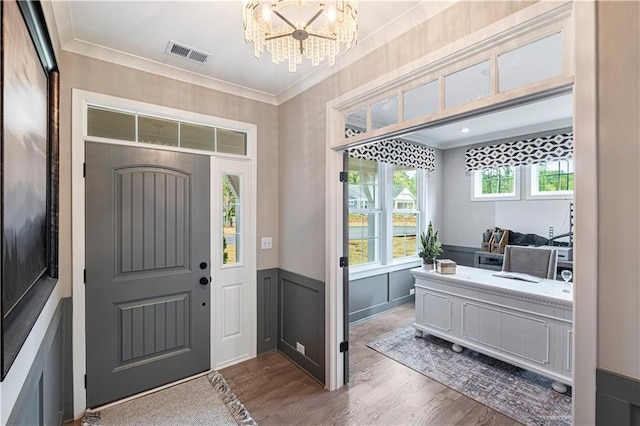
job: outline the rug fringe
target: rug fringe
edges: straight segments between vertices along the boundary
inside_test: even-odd
[[[100,412],[94,412],[88,409],[85,413],[81,421],[81,426],[99,426],[101,425],[101,421]]]
[[[220,392],[222,400],[229,410],[231,414],[238,423],[240,425],[253,426],[257,426],[257,424],[246,409],[233,392],[223,377],[218,371],[212,371],[208,376],[209,379],[214,388]]]

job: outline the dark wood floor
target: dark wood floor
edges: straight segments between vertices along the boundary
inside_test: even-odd
[[[279,353],[270,353],[220,371],[235,393],[260,425],[304,424],[397,425],[411,424],[436,425],[519,425],[515,421],[368,348],[366,344],[385,332],[411,323],[413,318],[413,304],[409,304],[352,326],[350,336],[351,384],[330,393]]]

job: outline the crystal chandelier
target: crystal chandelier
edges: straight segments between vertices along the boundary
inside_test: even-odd
[[[277,64],[288,60],[290,72],[295,72],[297,65],[302,63],[303,56],[310,59],[314,67],[322,61],[327,59],[330,66],[335,65],[335,57],[339,54],[342,44],[348,49],[356,42],[357,24],[357,0],[329,0],[316,2],[301,0],[270,0],[263,2],[256,0],[243,0],[243,17],[245,40],[254,45],[254,53],[257,58],[265,49],[271,53],[273,62]]]

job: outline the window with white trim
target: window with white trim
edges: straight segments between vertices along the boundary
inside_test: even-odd
[[[421,207],[424,203],[423,196],[426,170],[350,157],[348,175],[349,245],[349,264],[356,267],[360,266],[389,265],[401,260],[417,256],[417,238],[422,228],[423,213]]]
[[[535,164],[529,165],[528,186],[528,190],[527,194],[529,198],[573,198],[574,180],[573,159],[560,159],[555,161],[542,162]]]
[[[501,167],[489,168],[472,171],[472,200],[475,201],[516,200],[520,200],[520,190],[519,167],[502,166]]]
[[[420,220],[420,214],[418,202],[418,188],[417,169],[398,165],[393,165],[392,178],[392,203],[393,207],[392,212],[392,258],[395,259],[407,257],[415,255],[417,250],[417,238]]]
[[[379,166],[377,162],[369,160],[354,158],[349,158],[348,183],[349,239],[349,257],[351,265],[379,262],[380,256],[380,230],[382,212],[379,201],[380,197]]]
[[[541,162],[526,166],[489,168],[472,172],[472,190],[471,197],[472,201],[520,200],[520,174],[526,176],[526,199],[573,199],[574,179],[573,160],[568,158],[553,161]]]

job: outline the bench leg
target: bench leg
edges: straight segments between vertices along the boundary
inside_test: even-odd
[[[415,337],[420,338],[422,338],[424,333],[423,332],[422,330],[415,329]]]
[[[456,343],[455,343],[453,344],[452,345],[452,350],[457,353],[463,352],[464,348]]]
[[[563,393],[562,394],[566,393],[568,389],[566,385],[562,383],[553,381],[552,386],[553,390],[559,393]]]

